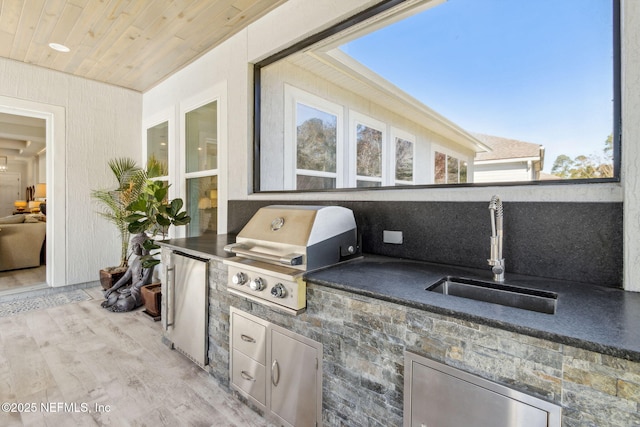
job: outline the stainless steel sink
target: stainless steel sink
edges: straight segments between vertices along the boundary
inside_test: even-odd
[[[476,300],[548,314],[555,314],[557,295],[556,293],[527,288],[513,286],[464,278],[447,276],[441,279],[426,289],[427,291],[436,292],[442,294]]]

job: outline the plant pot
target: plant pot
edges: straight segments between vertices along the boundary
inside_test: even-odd
[[[141,294],[142,298],[146,311],[150,316],[155,317],[159,317],[161,310],[161,283],[152,283],[141,287]]]
[[[127,269],[126,267],[108,267],[100,270],[100,282],[104,290],[108,290],[126,273]]]

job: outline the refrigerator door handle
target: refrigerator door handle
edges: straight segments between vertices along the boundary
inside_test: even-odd
[[[167,316],[166,331],[169,327],[174,326],[175,314],[175,266],[166,266],[165,276],[167,283]]]

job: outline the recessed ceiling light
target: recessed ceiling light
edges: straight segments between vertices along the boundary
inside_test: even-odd
[[[56,43],[49,43],[49,47],[57,51],[67,53],[65,52],[70,52],[70,48],[64,45]]]

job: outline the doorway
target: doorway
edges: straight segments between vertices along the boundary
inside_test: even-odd
[[[0,114],[10,114],[28,119],[41,119],[44,123],[44,130],[43,134],[44,146],[38,150],[42,159],[38,162],[33,162],[25,167],[34,171],[34,185],[41,183],[46,183],[46,190],[42,199],[46,199],[46,238],[43,264],[46,265],[45,280],[37,287],[57,287],[66,285],[66,260],[67,256],[65,211],[66,189],[65,181],[66,159],[65,145],[66,137],[66,113],[64,107],[4,96],[0,96]],[[29,173],[23,173],[22,186],[26,186],[24,175]],[[35,201],[41,201],[37,197]]]
[[[46,155],[46,122],[43,118],[0,112],[0,155],[3,159],[3,167],[0,176],[0,293],[15,292],[46,286],[46,215],[40,211],[40,205],[46,201]],[[36,188],[40,190],[41,195],[36,192]]]

